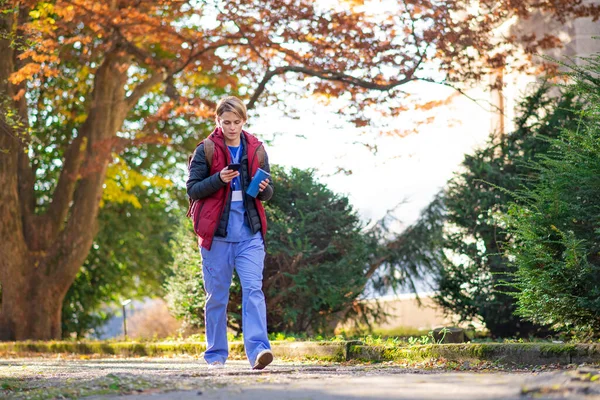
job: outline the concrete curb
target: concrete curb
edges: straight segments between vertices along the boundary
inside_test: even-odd
[[[352,356],[351,349],[356,346],[364,345],[359,341],[346,341],[342,342],[271,342],[273,352],[276,357],[291,358],[302,358],[306,359],[341,362],[351,360]]]
[[[372,362],[409,360],[414,361],[442,358],[452,361],[462,362],[467,361],[486,361],[507,364],[527,365],[600,363],[600,344],[509,343],[511,344],[495,343],[448,344],[415,346],[370,346],[358,341],[332,342],[299,342],[275,341],[271,343],[275,357],[282,358],[331,361],[341,362],[352,360]],[[42,354],[58,354],[62,353],[88,355],[94,354],[105,355],[116,355],[129,357],[144,356],[185,355],[200,356],[205,350],[205,343],[174,343],[96,342],[0,342],[0,357],[21,357]],[[231,342],[230,347],[230,354],[236,356],[244,356],[244,347],[242,342]]]
[[[565,344],[543,343],[514,343],[509,344],[497,343],[488,343],[482,344],[476,343],[474,344],[450,344],[403,347],[392,347],[355,345],[350,347],[348,357],[352,359],[370,361],[383,361],[420,360],[442,358],[457,362],[470,361],[488,361],[503,364],[532,365],[563,364],[600,363],[600,344]]]

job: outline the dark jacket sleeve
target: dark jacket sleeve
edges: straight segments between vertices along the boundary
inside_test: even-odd
[[[209,176],[210,170],[205,158],[204,143],[201,143],[196,149],[194,153],[189,172],[189,176],[186,184],[188,196],[194,200],[199,200],[207,197],[215,193],[226,185],[220,178],[219,172]]]
[[[257,199],[261,201],[267,201],[271,199],[274,193],[274,191],[273,182],[271,178],[269,178],[269,183],[267,187],[261,192],[257,195]],[[262,169],[269,173],[270,173],[270,167],[267,154],[265,151],[265,155],[264,166]]]

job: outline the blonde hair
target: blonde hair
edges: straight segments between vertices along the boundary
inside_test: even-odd
[[[238,98],[234,96],[229,96],[221,99],[218,103],[216,109],[216,116],[219,117],[226,112],[231,112],[235,114],[240,118],[247,121],[247,110],[245,104]]]

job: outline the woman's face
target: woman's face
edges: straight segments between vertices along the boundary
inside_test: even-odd
[[[240,136],[245,120],[244,120],[232,112],[223,112],[217,119],[223,131],[225,138],[229,141],[236,140]]]

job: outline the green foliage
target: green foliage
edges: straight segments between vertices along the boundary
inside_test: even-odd
[[[501,284],[510,280],[514,270],[502,254],[501,245],[508,239],[505,231],[494,216],[499,211],[504,211],[511,198],[509,192],[500,189],[515,190],[520,187],[528,187],[535,172],[527,166],[532,160],[548,151],[548,144],[537,139],[541,136],[555,137],[562,127],[576,124],[576,116],[572,110],[577,105],[572,95],[565,95],[559,99],[547,98],[547,89],[543,87],[523,101],[519,118],[515,121],[518,128],[495,144],[491,142],[487,147],[465,157],[463,164],[466,170],[449,182],[444,197],[449,226],[444,239],[445,258],[438,280],[440,291],[436,299],[441,305],[467,319],[479,316],[493,335],[505,337],[511,336],[526,336],[536,331],[536,327],[522,321],[514,315],[515,305],[508,288]]]
[[[515,131],[502,137],[491,137],[488,145],[466,156],[462,164],[462,171],[449,181],[446,188],[422,214],[420,220],[403,234],[403,241],[420,250],[413,255],[407,255],[415,263],[425,263],[434,273],[435,285],[438,291],[435,300],[449,312],[456,314],[464,321],[481,319],[492,335],[504,337],[523,336],[538,332],[540,328],[515,316],[515,301],[511,293],[515,290],[502,284],[511,281],[514,270],[503,253],[500,245],[510,239],[502,225],[495,216],[498,212],[506,210],[511,198],[510,191],[530,187],[537,172],[529,167],[531,161],[548,151],[549,145],[538,137],[555,137],[563,128],[577,126],[579,117],[573,110],[581,107],[572,92],[558,97],[549,97],[549,87],[545,85],[522,101]]]
[[[202,271],[201,260],[196,239],[192,228],[190,220],[183,220],[178,222],[180,226],[170,244],[173,251],[174,260],[171,266],[172,274],[166,281],[165,286],[166,295],[165,299],[172,314],[183,322],[182,328],[197,328],[204,325],[204,313],[205,295],[202,277]]]
[[[266,206],[269,217],[269,231],[267,237],[268,254],[266,258],[264,276],[264,287],[268,305],[269,331],[300,332],[310,331],[325,332],[333,329],[328,323],[337,322],[334,314],[348,310],[365,289],[370,259],[377,248],[375,237],[369,233],[365,233],[358,216],[351,206],[347,197],[336,194],[317,181],[312,170],[300,170],[294,168],[287,172],[280,168],[274,168],[276,187],[276,195]]]
[[[506,247],[506,255],[517,268],[514,283],[518,314],[534,322],[550,325],[557,329],[582,335],[597,335],[600,330],[600,84],[597,78],[600,71],[600,54],[588,59],[584,67],[573,67],[572,77],[577,81],[571,90],[586,102],[581,112],[578,126],[562,130],[558,138],[547,139],[552,149],[531,167],[538,174],[530,190],[522,190],[518,192],[516,201],[512,203],[505,217],[512,239]]]
[[[89,254],[74,283],[70,288],[63,303],[62,319],[64,337],[74,333],[80,337],[91,331],[97,330],[110,315],[105,310],[107,305],[117,303],[124,298],[140,298],[146,296],[162,294],[161,285],[165,278],[166,267],[172,260],[172,251],[168,246],[175,224],[174,210],[170,209],[167,202],[161,199],[159,188],[150,189],[137,188],[134,192],[141,208],[127,202],[123,203],[107,202],[101,210],[98,218],[99,230]]]

